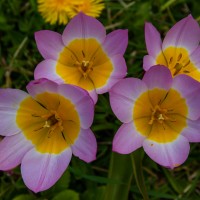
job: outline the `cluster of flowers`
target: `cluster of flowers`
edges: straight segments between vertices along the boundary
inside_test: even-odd
[[[109,92],[111,107],[118,119],[123,123],[114,137],[112,150],[122,154],[127,154],[143,146],[145,152],[156,162],[161,165],[172,169],[180,165],[187,159],[189,152],[189,142],[200,142],[200,109],[199,105],[200,99],[200,49],[199,45],[200,39],[200,28],[197,22],[190,15],[180,21],[171,28],[162,43],[160,35],[151,23],[145,23],[145,37],[148,54],[144,58],[143,66],[146,71],[142,80],[135,78],[125,78],[127,71],[126,63],[123,56],[128,43],[128,30],[115,30],[107,35],[103,26],[98,20],[80,13],[71,20],[62,34],[47,30],[36,32],[35,37],[38,48],[44,60],[37,65],[34,74],[35,80],[31,81],[27,86],[28,93],[17,89],[0,89],[0,105],[1,135],[6,137],[0,142],[0,170],[9,170],[20,164],[23,179],[28,188],[36,192],[48,189],[59,179],[67,167],[73,154],[86,162],[92,162],[96,157],[97,143],[93,133],[90,128],[94,115],[94,107],[98,98],[98,94]]]
[[[51,24],[55,24],[57,22],[58,24],[62,24],[66,25],[68,22],[68,20],[72,18],[80,12],[82,12],[87,15],[90,16],[94,17],[98,17],[104,8],[104,4],[103,0],[37,0],[38,4],[38,10],[42,16],[45,20],[47,22]]]

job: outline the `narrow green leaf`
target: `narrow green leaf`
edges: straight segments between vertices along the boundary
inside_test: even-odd
[[[127,200],[128,198],[129,191],[132,178],[131,160],[130,155],[121,155],[113,152],[111,156],[111,159],[109,169],[109,176],[108,174],[109,179],[112,179],[121,182],[120,184],[107,184],[105,191],[104,200],[114,200],[118,199],[123,200]]]
[[[144,199],[145,200],[149,200],[149,198],[147,192],[145,183],[144,178],[142,164],[142,160],[144,155],[144,151],[141,149],[139,149],[135,151],[131,154],[132,161],[133,171],[138,188]]]

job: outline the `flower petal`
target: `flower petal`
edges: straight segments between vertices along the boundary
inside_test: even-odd
[[[133,78],[127,78],[120,81],[111,88],[110,93],[110,101],[111,107],[113,111],[119,120],[123,122],[127,123],[131,121],[133,117],[133,110],[134,102],[141,94],[147,90],[147,88],[143,82],[139,79]]]
[[[101,43],[103,42],[106,36],[106,32],[104,27],[99,21],[92,17],[90,17],[82,13],[80,13],[74,17],[69,23],[65,29],[62,36],[63,41],[66,46],[73,40],[75,39],[84,38],[95,38]]]
[[[171,87],[172,81],[172,77],[169,69],[166,67],[160,65],[156,65],[156,66],[151,67],[145,74],[142,80],[145,82],[149,90],[156,88],[161,88],[167,90]]]
[[[162,42],[160,34],[154,26],[150,23],[146,22],[145,25],[145,40],[148,53],[148,54],[154,58],[156,58],[158,55],[162,50]]]
[[[145,55],[143,58],[143,68],[145,71],[149,70],[152,66],[156,65],[156,61],[155,60],[152,56],[148,55]]]
[[[52,59],[56,60],[59,56],[59,54],[62,50],[64,47],[64,45],[62,41],[62,37],[59,33],[47,30],[42,30],[35,33],[35,38],[37,46],[39,51],[43,57],[43,58],[48,59]]]
[[[28,94],[20,90],[16,89],[0,89],[0,112],[1,130],[0,135],[5,136],[9,136],[14,135],[20,132],[21,132],[16,123],[16,113],[20,103],[28,96],[29,96]]]
[[[114,137],[113,142],[113,148],[112,150],[119,153],[124,154],[128,154],[132,152],[141,147],[143,142],[145,138],[145,137],[140,134],[136,131],[134,126],[132,120],[131,122],[126,124],[122,124],[122,125],[118,130]]]
[[[46,78],[55,82],[59,84],[62,83],[64,83],[64,81],[56,72],[56,68],[57,62],[53,60],[49,59],[45,60],[44,60],[37,65],[34,72],[34,78],[37,79]]]
[[[85,129],[88,129],[91,125],[93,121],[94,113],[94,104],[87,91],[83,90],[83,89],[73,85],[71,85],[62,84],[58,86],[58,93],[62,95],[66,98],[70,100],[75,106],[80,118],[81,122],[81,127]]]
[[[124,54],[128,44],[128,30],[115,30],[107,35],[105,40],[103,44],[102,44],[104,49],[108,55],[110,57],[114,55],[119,54],[123,55]]]
[[[165,167],[171,168],[172,169],[175,167],[177,167],[183,163],[187,159],[189,152],[190,148],[188,140],[184,137],[180,135],[174,141],[167,143],[158,143],[148,139],[144,140],[143,146],[145,151],[150,158],[159,164]]]
[[[200,101],[200,83],[192,78],[186,75],[182,74],[178,75],[173,79],[172,89],[173,88],[178,91],[185,100],[188,107],[188,118],[194,120],[195,120],[200,117],[199,103]]]
[[[36,97],[39,94],[47,92],[52,93],[57,93],[57,90],[58,84],[57,84],[54,82],[45,78],[41,78],[41,79],[30,81],[28,85],[26,87],[29,93],[32,97]]]
[[[162,47],[163,50],[168,47],[171,46],[179,46],[184,47],[190,51],[190,52],[197,48],[198,44],[199,46],[200,36],[200,30],[199,26],[197,22],[192,16],[193,15],[188,15],[188,16],[184,18],[175,24],[167,33],[164,39]]]
[[[59,154],[42,154],[38,152],[34,149],[30,150],[24,157],[22,161],[21,167],[21,171],[23,179],[27,187],[33,191],[36,192],[42,191],[48,189],[56,183],[56,182],[62,175],[66,169],[71,159],[72,153],[71,149],[69,148]]]
[[[93,133],[90,129],[81,129],[81,130],[77,139],[72,147],[71,146],[73,154],[86,162],[90,162],[96,159],[97,145],[96,139]]]
[[[200,142],[200,119],[196,120],[191,120],[187,119],[187,127],[182,131],[182,135],[188,139],[190,143],[191,142]]]
[[[122,55],[118,54],[119,55],[115,55],[109,59],[111,60],[113,66],[113,70],[111,74],[107,73],[106,68],[107,67],[105,63],[101,65],[95,67],[91,73],[91,78],[93,83],[94,83],[96,90],[98,94],[102,94],[108,92],[111,88],[114,85],[120,80],[125,77],[127,73],[127,69],[125,60]],[[97,87],[98,85],[98,80],[106,80],[107,78],[107,80],[106,84],[101,87]]]
[[[194,50],[190,56],[190,59],[191,61],[197,69],[198,70],[200,70],[200,46]]]
[[[20,133],[12,136],[5,137],[0,143],[0,170],[9,170],[16,167],[17,166],[21,163],[22,159],[26,153],[28,151],[33,147],[31,143]]]

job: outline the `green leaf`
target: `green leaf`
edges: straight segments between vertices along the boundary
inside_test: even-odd
[[[52,200],[65,200],[63,199],[69,200],[67,199],[72,200],[79,200],[79,194],[76,192],[72,190],[65,190],[61,192],[55,196]]]
[[[119,183],[112,184],[114,183],[109,184],[108,183],[105,191],[104,200],[114,200],[118,199],[123,200],[127,200],[128,198],[129,191],[132,178],[131,160],[130,155],[121,155],[113,152],[111,158],[111,160],[109,170],[109,179],[112,179]]]
[[[142,164],[142,160],[144,155],[144,151],[141,149],[139,149],[135,151],[131,154],[133,170],[134,175],[138,188],[144,199],[145,200],[149,200],[148,193],[147,195],[146,187],[144,179]]]
[[[23,194],[19,195],[13,198],[12,200],[35,200],[36,199],[33,195],[29,194]]]

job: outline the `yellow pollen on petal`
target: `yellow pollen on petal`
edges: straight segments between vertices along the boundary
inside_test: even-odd
[[[29,140],[30,140],[35,147],[38,152],[43,153],[51,153],[58,154],[73,144],[78,136],[80,129],[80,122],[78,114],[73,103],[69,100],[58,94],[50,93],[45,92],[41,94],[37,95],[36,100],[31,97],[28,97],[22,101],[17,112],[16,120],[18,127],[22,130],[22,134]],[[44,101],[38,102],[37,100],[39,99]],[[53,101],[57,106],[53,106]],[[48,97],[48,101],[44,100]]]
[[[156,64],[167,66],[170,69],[172,76],[175,76],[179,74],[185,74],[192,77],[193,78],[198,81],[200,81],[200,72],[193,62],[191,61],[189,53],[186,48],[180,47],[175,47],[171,46],[167,48],[157,56],[156,60]]]
[[[133,112],[133,122],[136,129],[140,134],[146,136],[147,138],[156,142],[163,143],[170,142],[176,139],[182,131],[187,125],[186,116],[187,118],[188,110],[187,105],[185,99],[181,97],[178,91],[171,89],[168,91],[161,89],[155,88],[155,89],[145,92],[139,96],[134,105]]]
[[[65,83],[76,85],[85,89],[86,90],[90,91],[96,88],[100,88],[107,84],[110,77],[114,69],[111,61],[97,40],[93,38],[89,38],[85,39],[75,39],[66,46],[60,54],[56,67],[56,73],[63,79]]]

